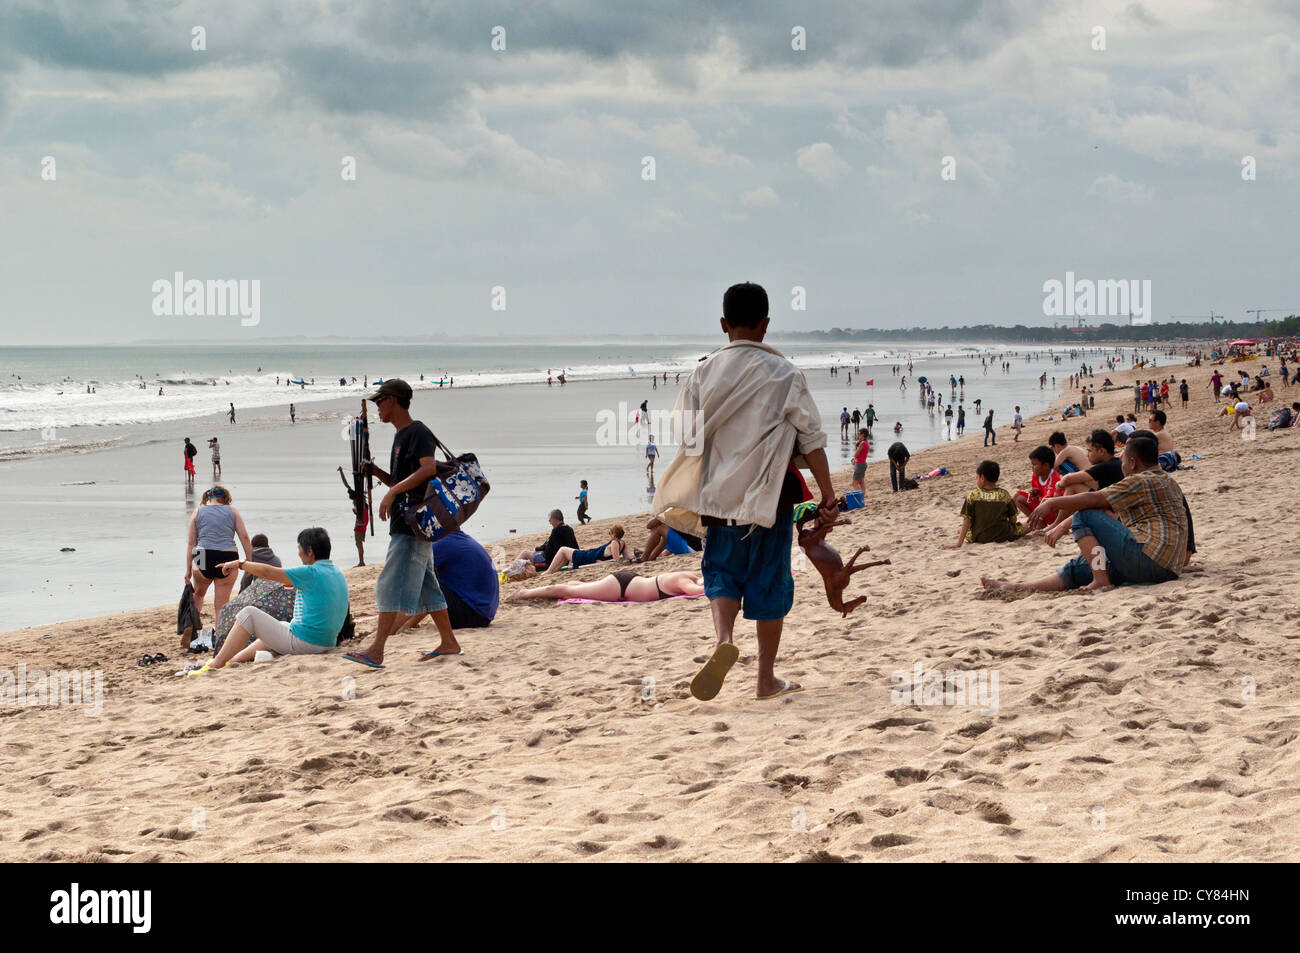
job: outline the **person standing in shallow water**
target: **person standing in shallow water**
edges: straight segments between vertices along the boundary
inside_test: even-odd
[[[988,446],[992,437],[992,444],[996,447],[996,436],[993,423],[994,411],[990,409],[984,421],[984,428],[985,434],[984,441],[984,445]]]

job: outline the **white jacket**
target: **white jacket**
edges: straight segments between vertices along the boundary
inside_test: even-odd
[[[700,514],[768,527],[773,525],[787,467],[796,449],[800,455],[825,447],[827,439],[821,428],[821,417],[802,372],[777,350],[763,343],[736,341],[723,346],[692,372],[680,391],[674,410],[674,440],[680,448],[660,480],[652,506],[663,522],[682,533],[703,534]]]

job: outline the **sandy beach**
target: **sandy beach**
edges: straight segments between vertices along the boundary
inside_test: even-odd
[[[1109,374],[1119,389],[1097,393],[1097,407],[1082,421],[1028,420],[1018,444],[1001,409],[997,446],[984,449],[976,417],[966,439],[914,453],[910,475],[946,465],[955,475],[924,481],[916,492],[891,494],[887,466],[875,455],[867,473],[866,505],[829,539],[845,555],[864,543],[893,564],[859,573],[848,591],[869,601],[845,619],[828,608],[815,570],[796,572],[796,605],[787,622],[776,673],[801,680],[807,691],[766,704],[753,701],[753,625],[737,628],[741,657],[718,698],[706,704],[691,698],[686,685],[714,643],[707,601],[682,599],[644,605],[504,604],[491,628],[462,633],[465,656],[420,664],[417,654],[437,642],[430,626],[391,640],[386,671],[368,671],[338,656],[290,657],[194,679],[176,679],[175,605],[1,635],[6,670],[103,670],[103,708],[0,706],[0,769],[7,780],[0,812],[0,860],[574,860],[1279,861],[1297,857],[1300,784],[1295,771],[1297,644],[1293,499],[1300,431],[1267,432],[1267,412],[1300,392],[1278,386],[1277,403],[1259,408],[1256,441],[1229,432],[1207,385],[1212,367],[1177,367]],[[1039,578],[1078,552],[1067,540],[1052,551],[1037,537],[946,552],[979,460],[999,460],[1007,490],[1029,483],[1028,452],[1059,428],[1076,444],[1132,407],[1132,381],[1173,372],[1191,384],[1191,408],[1172,402],[1169,428],[1188,468],[1176,474],[1195,516],[1199,572],[1160,586],[1042,595],[985,594],[978,577]],[[998,705],[902,705],[891,698],[892,674],[922,670],[996,672]],[[348,571],[354,614],[373,618],[375,566]],[[585,543],[620,521],[640,547],[647,513],[593,522],[578,532]],[[542,542],[541,534],[501,542],[512,553]],[[658,561],[657,571],[696,566],[698,556]],[[172,661],[141,669],[135,659],[159,651]],[[350,539],[335,539],[340,565],[350,565]],[[581,581],[606,574],[596,565],[570,574]],[[1254,371],[1276,359],[1224,367]],[[848,469],[837,470],[836,488],[848,489]]]

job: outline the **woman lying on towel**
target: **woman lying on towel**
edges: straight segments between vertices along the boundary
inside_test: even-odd
[[[679,571],[663,573],[655,576],[642,576],[630,571],[619,571],[592,582],[556,584],[533,589],[518,589],[511,593],[507,601],[516,601],[526,599],[584,599],[603,602],[652,602],[676,596],[698,596],[704,593],[702,573],[698,571]]]

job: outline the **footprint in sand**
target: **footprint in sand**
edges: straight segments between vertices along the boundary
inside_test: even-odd
[[[930,772],[921,769],[905,767],[891,769],[886,771],[885,775],[893,779],[898,786],[904,786],[925,781],[930,777]]]

